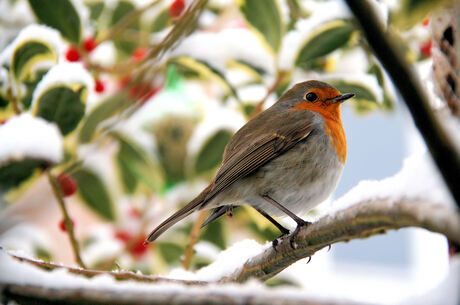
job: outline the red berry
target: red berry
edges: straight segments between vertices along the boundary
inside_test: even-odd
[[[120,88],[124,88],[130,83],[132,78],[130,74],[123,76],[118,82],[119,89]]]
[[[114,235],[115,238],[125,243],[127,243],[131,238],[132,240],[132,235],[129,233],[125,231],[116,231]]]
[[[135,207],[131,207],[129,211],[129,215],[134,218],[141,218],[141,212]]]
[[[3,119],[1,120],[0,121],[0,125],[2,125],[6,123],[7,121],[7,119]]]
[[[96,41],[92,37],[88,37],[83,43],[83,46],[84,48],[88,53],[95,49],[97,45]]]
[[[145,242],[144,244],[145,238],[144,236],[139,236],[134,243],[133,243],[131,248],[130,251],[133,256],[137,258],[140,258],[146,254],[147,248]]]
[[[432,42],[433,41],[429,40],[420,45],[420,53],[425,57],[430,57],[432,54]]]
[[[136,62],[140,62],[146,57],[148,49],[147,47],[139,47],[134,50],[133,51],[131,57],[133,62],[138,63]]]
[[[104,92],[105,88],[105,86],[103,82],[101,80],[97,79],[96,78],[95,85],[95,90],[97,93],[101,93]]]
[[[59,223],[59,227],[62,232],[66,232],[67,230],[66,225],[65,227],[65,222],[66,221],[62,220]],[[73,220],[71,220],[73,228],[75,225]]]
[[[66,197],[73,195],[76,191],[78,186],[76,182],[73,178],[68,175],[64,173],[61,173],[57,178],[57,183],[59,184],[63,196]]]
[[[67,51],[65,55],[67,60],[71,62],[75,62],[80,60],[80,54],[78,49],[75,46],[71,46]]]
[[[169,9],[169,14],[172,18],[176,18],[180,16],[182,13],[185,7],[185,3],[184,0],[175,0],[171,5]]]
[[[429,23],[429,18],[426,18],[422,23],[423,26],[427,26]]]

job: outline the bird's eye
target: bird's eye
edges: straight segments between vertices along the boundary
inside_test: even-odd
[[[305,97],[308,101],[312,102],[316,100],[317,99],[317,95],[315,93],[311,92],[309,93],[307,93]]]

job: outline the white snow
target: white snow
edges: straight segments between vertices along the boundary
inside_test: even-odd
[[[275,70],[273,58],[262,46],[259,41],[253,33],[246,29],[238,29],[232,28],[230,29],[225,29],[217,33],[196,31],[193,35],[188,37],[173,51],[172,55],[186,55],[206,62],[210,64],[215,68],[222,72],[226,71],[226,64],[228,60],[232,59],[245,61],[262,68],[272,74]]]
[[[15,160],[20,160],[26,158],[33,158],[47,160],[56,163],[60,162],[63,156],[63,141],[61,133],[56,125],[41,118],[35,117],[28,113],[24,113],[11,118],[4,124],[0,126],[0,164]]]
[[[243,265],[248,259],[264,251],[268,247],[272,247],[271,243],[267,243],[266,245],[262,245],[253,240],[246,239],[236,243],[229,248],[219,253],[217,259],[211,264],[199,270],[195,274],[181,269],[174,269],[167,277],[171,278],[193,280],[214,281],[218,280],[223,277],[229,275],[239,267]]]
[[[113,42],[111,41],[104,41],[95,48],[89,55],[90,60],[92,64],[98,64],[103,67],[111,67],[115,64],[116,60],[116,49]]]
[[[436,203],[446,204],[454,208],[455,204],[440,175],[427,152],[418,152],[409,157],[404,161],[403,166],[399,173],[391,177],[378,181],[362,181],[347,193],[332,204],[336,210],[343,209],[349,206],[362,201],[383,198],[391,198],[395,200],[406,198],[419,198]]]
[[[60,85],[67,85],[71,86],[77,84],[81,84],[87,87],[88,93],[87,102],[90,103],[93,101],[94,97],[93,93],[94,91],[94,80],[90,73],[87,71],[81,63],[60,63],[49,70],[38,84],[33,94],[33,96],[31,108],[33,109],[35,104],[41,95],[47,90],[52,87]]]
[[[56,30],[46,26],[42,25],[33,24],[28,26],[21,30],[17,37],[6,47],[0,55],[0,64],[4,64],[11,59],[12,54],[16,48],[26,41],[31,40],[36,41],[40,41],[44,43],[49,45],[55,52],[57,58],[61,52],[63,44],[60,33]]]

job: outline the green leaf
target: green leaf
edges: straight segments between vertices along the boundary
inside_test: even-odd
[[[231,60],[227,61],[227,67],[237,69],[245,72],[253,78],[256,82],[263,83],[263,77],[268,73],[263,69],[258,67],[244,60]]]
[[[86,143],[90,142],[93,138],[96,130],[99,124],[103,121],[109,118],[118,113],[127,107],[127,106],[132,105],[133,101],[126,96],[125,92],[120,92],[115,95],[111,97],[97,105],[87,117],[83,123],[82,127],[80,131],[79,138],[80,143]]]
[[[47,69],[43,70],[40,70],[36,71],[30,79],[24,81],[23,84],[24,84],[26,88],[26,92],[24,96],[22,97],[21,102],[25,109],[29,108],[31,104],[33,96],[33,93],[37,85],[48,71]]]
[[[21,81],[25,80],[32,72],[32,68],[36,63],[40,61],[51,60],[57,63],[57,55],[54,50],[49,45],[45,43],[40,41],[28,40],[16,48],[13,52],[11,60],[11,68],[16,80]]]
[[[169,10],[167,9],[165,9],[159,13],[156,17],[152,23],[151,28],[150,27],[151,32],[158,32],[162,30],[171,24],[171,21],[169,15]]]
[[[111,22],[110,24],[113,26],[122,20],[127,15],[135,10],[135,6],[131,2],[127,1],[119,1],[113,12]],[[137,47],[136,43],[130,41],[126,41],[122,40],[123,36],[119,35],[113,39],[116,47],[125,55],[127,54],[131,54],[133,50]],[[139,30],[140,27],[138,19],[131,24],[126,28],[134,30]]]
[[[59,30],[62,36],[71,42],[78,45],[81,40],[81,22],[78,14],[70,0],[28,0],[31,7],[35,15],[39,20],[42,23]]]
[[[0,166],[0,190],[7,190],[11,188],[19,186],[23,182],[27,179],[32,176],[32,175],[36,169],[43,165],[42,161],[30,159],[27,159],[19,161],[13,161],[6,164]]]
[[[7,99],[0,91],[0,108],[5,108],[9,103],[9,99]]]
[[[170,59],[170,62],[187,68],[194,71],[204,78],[208,78],[214,80],[225,88],[238,100],[239,100],[237,93],[233,86],[228,82],[223,74],[215,68],[208,63],[204,61],[185,56],[181,56]]]
[[[73,177],[77,183],[78,187],[78,191],[84,203],[99,215],[106,219],[111,221],[115,220],[115,214],[113,204],[106,187],[101,178],[92,171],[88,169],[84,168],[80,168],[72,174]]]
[[[237,2],[241,12],[251,27],[255,30],[259,37],[262,37],[263,39],[274,53],[278,53],[281,44],[282,34],[282,23],[279,10],[275,0],[238,0]]]
[[[389,111],[393,111],[395,102],[387,92],[382,69],[378,64],[374,63],[368,70],[368,73],[375,75],[376,78],[384,93],[383,96],[383,103],[380,105],[382,109]]]
[[[184,249],[180,246],[174,243],[170,242],[158,242],[157,241],[156,246],[158,249],[160,254],[163,258],[168,264],[174,263],[180,261],[181,256],[184,254]]]
[[[453,0],[401,0],[399,4],[399,10],[395,13],[390,14],[390,23],[395,26],[402,30],[407,30],[411,28],[415,25],[419,23],[429,16],[430,12],[434,9],[442,7],[445,3],[454,2]]]
[[[139,181],[143,183],[153,190],[158,192],[163,186],[163,182],[159,170],[149,158],[144,150],[134,143],[121,135],[113,132],[113,136],[119,141],[120,148],[116,159],[119,170],[127,192],[133,193]]]
[[[33,113],[37,116],[41,117],[51,122],[55,122],[58,126],[62,134],[66,135],[75,129],[84,115],[85,109],[85,105],[82,99],[83,92],[87,87],[81,86],[77,92],[66,86],[51,87],[47,90],[39,97],[34,106]]]
[[[354,93],[355,97],[351,101],[353,105],[355,110],[359,113],[366,113],[371,111],[380,106],[379,105],[376,97],[372,91],[364,85],[357,83],[347,82],[340,80],[334,81],[329,81],[330,84],[337,88],[340,92],[347,93]]]
[[[102,13],[105,5],[103,1],[91,1],[89,2],[85,2],[85,3],[88,7],[90,11],[90,19],[95,21],[98,20]]]
[[[226,247],[226,237],[225,237],[223,225],[221,220],[217,220],[212,222],[206,226],[204,230],[202,232],[200,238],[200,240],[204,240],[208,241],[212,243],[221,249],[225,249]]]
[[[311,66],[313,61],[330,53],[339,48],[343,47],[349,40],[354,30],[353,26],[349,23],[341,20],[337,20],[325,24],[319,27],[307,40],[300,49],[296,59],[296,65],[305,69],[309,69]]]
[[[195,173],[199,174],[215,168],[221,163],[223,154],[226,146],[232,136],[231,132],[227,130],[220,130],[208,139],[202,147],[196,159],[195,166]]]

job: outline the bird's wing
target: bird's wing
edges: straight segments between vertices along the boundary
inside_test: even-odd
[[[309,111],[285,111],[272,114],[269,121],[263,117],[257,118],[247,124],[235,134],[234,139],[228,145],[226,149],[223,163],[216,176],[206,197],[203,207],[205,206],[207,201],[237,180],[249,175],[269,161],[287,151],[300,141],[306,138],[314,128],[313,119],[314,114]]]

